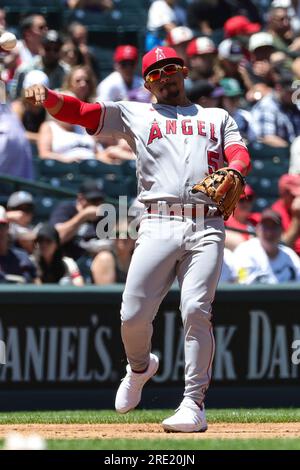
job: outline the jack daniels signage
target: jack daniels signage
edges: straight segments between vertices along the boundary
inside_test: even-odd
[[[37,302],[26,301],[21,304],[12,300],[6,304],[5,299],[0,300],[0,340],[5,346],[5,364],[0,364],[0,394],[2,390],[81,389],[115,389],[125,372],[126,360],[120,336],[119,306],[121,301],[121,292],[114,296],[114,302],[101,302],[101,294],[85,302],[88,295],[59,297],[56,304],[55,296],[49,303],[50,295],[40,295]],[[256,301],[253,293],[244,293],[244,301],[230,301],[231,295],[217,295],[213,308],[213,319],[216,348],[213,370],[213,386],[246,386],[298,385],[300,374],[300,314],[297,300],[279,301],[269,292]],[[152,383],[153,387],[183,387],[184,371],[184,338],[178,306],[179,292],[172,292],[165,299],[154,322],[153,349],[160,357],[160,368]]]

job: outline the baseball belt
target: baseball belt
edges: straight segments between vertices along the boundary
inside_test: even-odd
[[[172,217],[177,216],[184,218],[185,217],[197,218],[200,217],[218,217],[223,216],[219,210],[216,206],[204,204],[200,204],[196,205],[189,204],[183,205],[179,204],[155,203],[148,206],[147,209],[148,214],[152,214],[168,216]]]

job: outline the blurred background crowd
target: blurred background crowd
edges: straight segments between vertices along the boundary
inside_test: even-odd
[[[300,0],[59,0],[0,0],[0,29],[14,32],[18,38],[17,47],[10,52],[0,51],[0,194],[0,282],[12,283],[103,284],[125,281],[135,240],[125,236],[129,223],[136,227],[143,208],[136,199],[135,157],[125,140],[99,136],[95,138],[86,134],[85,129],[53,120],[42,107],[29,105],[23,98],[23,88],[38,83],[91,102],[101,100],[125,100],[151,102],[153,97],[144,89],[140,69],[142,55],[153,47],[163,45],[174,47],[185,60],[190,70],[185,86],[190,100],[204,107],[223,107],[235,119],[250,151],[253,168],[247,180],[247,187],[234,214],[226,223],[226,248],[221,282],[260,283],[297,282],[300,278]],[[115,229],[118,238],[110,240],[98,236],[99,206],[106,202],[115,203],[119,195],[126,195],[132,210],[130,218],[117,222]]]

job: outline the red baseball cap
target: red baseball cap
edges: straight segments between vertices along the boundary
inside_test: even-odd
[[[226,21],[224,25],[224,31],[226,37],[232,37],[242,35],[250,35],[256,33],[261,30],[261,25],[258,23],[251,23],[247,17],[243,16],[234,16]]]
[[[138,59],[138,50],[136,47],[129,45],[121,45],[116,48],[114,54],[114,60],[115,62],[119,62],[127,60],[128,61],[132,61],[136,62]]]
[[[294,197],[300,196],[300,174],[285,174],[280,177],[278,184],[280,196],[284,193],[288,192],[294,196],[296,196]]]
[[[199,37],[194,39],[189,43],[189,44],[186,51],[188,56],[191,57],[197,55],[216,53],[217,51],[216,47],[214,43],[210,38],[206,37]]]
[[[158,66],[160,62],[168,62],[177,63],[184,66],[184,61],[177,53],[172,47],[159,46],[151,50],[143,56],[142,63],[142,74],[145,78],[145,76],[152,67],[153,65]]]

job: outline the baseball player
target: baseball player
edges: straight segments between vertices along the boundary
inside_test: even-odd
[[[59,94],[38,85],[25,89],[25,95],[32,103],[41,103],[56,119],[84,126],[90,134],[96,135],[101,132],[110,132],[125,138],[137,156],[137,172],[139,199],[146,207],[140,226],[138,238],[127,277],[121,308],[121,333],[128,361],[127,372],[117,392],[115,404],[117,412],[125,413],[135,408],[140,401],[143,385],[156,373],[159,363],[158,357],[151,352],[152,322],[164,297],[177,276],[181,292],[180,308],[183,322],[185,343],[185,388],[183,400],[174,415],[162,422],[163,428],[168,431],[190,432],[205,431],[207,427],[203,402],[211,377],[212,362],[214,354],[214,341],[211,322],[211,308],[222,265],[224,241],[224,222],[217,207],[210,198],[203,193],[193,194],[190,190],[195,182],[228,163],[231,168],[245,175],[250,167],[249,155],[240,135],[236,124],[226,111],[216,108],[206,108],[193,104],[187,99],[184,88],[184,80],[189,73],[182,60],[171,47],[156,47],[143,56],[142,71],[146,87],[156,98],[156,103],[119,102],[85,103],[73,97]]]

